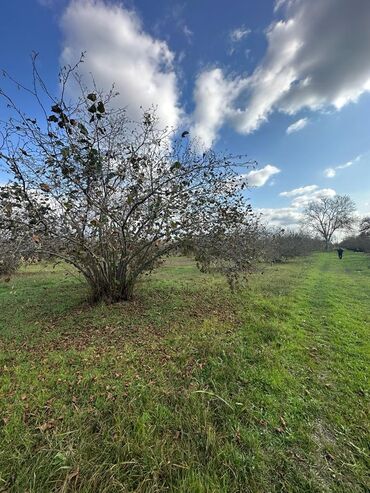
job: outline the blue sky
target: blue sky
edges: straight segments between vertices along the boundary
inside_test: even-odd
[[[121,2],[96,0],[13,0],[2,3],[0,26],[0,66],[22,82],[30,79],[30,52],[39,51],[40,68],[49,85],[57,91],[57,74],[60,64],[75,62],[80,52],[86,50],[87,56],[82,71],[93,73],[99,84],[107,87],[114,81],[120,93],[120,101],[135,117],[141,106],[158,105],[159,114],[165,123],[190,129],[192,135],[201,138],[205,145],[244,154],[258,161],[258,171],[248,178],[253,187],[249,193],[254,207],[262,211],[270,224],[295,225],[299,220],[303,205],[321,195],[348,194],[355,200],[360,215],[370,212],[370,0],[365,0],[223,0],[125,0]],[[22,104],[31,111],[28,100]]]

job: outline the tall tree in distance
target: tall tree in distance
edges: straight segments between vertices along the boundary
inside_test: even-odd
[[[356,208],[354,203],[349,196],[342,196],[338,195],[331,198],[323,197],[308,204],[304,210],[303,215],[303,222],[306,228],[312,232],[319,235],[325,241],[325,248],[327,251],[332,240],[334,234],[339,231],[350,231],[353,227],[356,220],[354,214]]]

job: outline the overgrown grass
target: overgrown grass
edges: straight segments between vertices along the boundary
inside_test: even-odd
[[[62,266],[54,269],[49,265],[33,266],[19,273],[10,283],[0,283],[0,491],[37,493],[48,492],[181,492],[185,493],[248,492],[367,492],[368,400],[368,340],[370,320],[370,257],[346,252],[342,262],[333,254],[319,254],[283,265],[266,268],[263,274],[255,275],[244,292],[232,295],[222,279],[201,274],[188,259],[172,258],[155,276],[140,285],[134,303],[88,307],[82,282],[66,273]]]

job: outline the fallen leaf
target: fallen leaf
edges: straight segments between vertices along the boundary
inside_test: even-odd
[[[54,428],[55,423],[54,420],[53,420],[46,422],[36,428],[38,429],[43,432],[44,432],[53,428]]]

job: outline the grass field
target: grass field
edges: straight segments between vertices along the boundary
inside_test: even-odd
[[[369,400],[370,256],[346,252],[342,262],[332,252],[265,268],[263,273],[255,274],[244,292],[231,295],[223,279],[201,274],[187,258],[172,258],[151,278],[140,285],[134,302],[109,306],[87,306],[83,284],[60,266],[40,265],[27,268],[7,283],[0,283],[0,492],[89,492],[93,493],[144,492],[216,493],[329,492],[355,493],[368,491]]]

